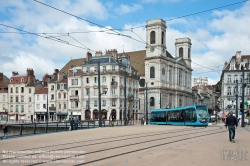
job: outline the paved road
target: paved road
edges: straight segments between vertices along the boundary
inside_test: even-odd
[[[0,165],[9,165],[13,162],[13,165],[82,165],[105,166],[143,166],[147,165],[164,166],[168,165],[175,166],[184,165],[189,166],[233,166],[237,165],[242,166],[249,166],[250,154],[250,128],[238,128],[236,132],[236,143],[230,143],[228,139],[228,131],[222,126],[197,127],[175,126],[155,126],[157,125],[141,126],[137,125],[133,126],[106,128],[101,128],[86,130],[81,130],[69,132],[54,133],[43,135],[10,139],[1,141],[1,152]]]

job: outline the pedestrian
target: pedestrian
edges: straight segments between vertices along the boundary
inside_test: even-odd
[[[74,122],[75,130],[78,130],[78,125],[79,121],[78,121],[77,117],[74,117]]]
[[[144,125],[144,117],[142,117],[141,120],[141,125]]]
[[[231,111],[227,117],[226,122],[226,128],[228,127],[229,134],[229,138],[230,142],[234,142],[232,143],[236,142],[234,141],[235,135],[235,129],[237,129],[238,124],[237,120],[235,116],[233,116],[233,112]]]
[[[109,126],[112,127],[114,126],[112,124],[113,120],[112,122],[113,118],[112,120],[112,114],[110,114],[109,119]]]
[[[3,139],[9,138],[8,137],[8,128],[7,124],[4,124],[2,128],[4,133],[4,135]]]
[[[102,123],[105,127],[105,115],[102,115]]]
[[[112,128],[114,126],[115,120],[115,116],[112,116]]]
[[[73,130],[74,122],[73,118],[71,118],[70,123],[70,130],[72,131]]]

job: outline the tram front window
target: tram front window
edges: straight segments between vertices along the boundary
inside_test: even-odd
[[[164,112],[152,112],[151,115],[150,121],[153,122],[166,122],[166,113]]]
[[[199,121],[204,123],[208,121],[209,117],[208,110],[207,112],[207,107],[205,106],[197,106],[196,111],[197,109],[197,116]]]

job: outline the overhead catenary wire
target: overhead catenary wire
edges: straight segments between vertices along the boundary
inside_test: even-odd
[[[36,2],[44,5],[59,11],[77,18],[85,21],[92,24],[106,29],[107,30],[95,31],[98,32],[110,31],[114,32],[113,35],[118,35],[127,37],[147,45],[147,46],[149,45],[132,30],[139,27],[143,27],[145,26],[132,27],[134,28],[126,29],[120,29],[108,28],[101,25],[88,20],[74,15],[46,4],[37,0],[33,0]],[[173,20],[190,16],[199,14],[218,9],[223,8],[234,5],[249,1],[250,0],[243,0],[245,1],[241,1],[226,5],[210,9],[194,13],[188,14],[183,16],[172,18],[164,21],[169,21]],[[117,30],[124,30],[122,31],[130,30],[143,41],[143,42],[133,38],[131,36],[125,35],[119,32],[114,31]],[[45,37],[51,40],[57,41],[63,43],[70,45],[72,45],[71,44],[68,42],[57,38],[53,36],[48,36],[50,37]],[[94,31],[89,31],[85,32],[70,32],[73,33],[85,33],[96,32]],[[36,33],[27,32],[22,34],[32,34],[34,35],[39,33],[37,33]],[[51,34],[68,34],[70,33],[49,33]],[[92,51],[92,50],[83,45],[85,48],[82,49],[85,49]],[[0,32],[1,33],[16,33],[14,32]],[[73,45],[71,46],[79,47],[77,48],[82,48],[82,47],[77,46]],[[194,64],[199,65],[199,64],[193,62]],[[40,33],[41,34],[46,34],[47,33]],[[79,41],[77,42],[82,45]],[[207,68],[207,67],[202,66],[202,67]],[[45,36],[41,36],[39,37],[43,37]]]
[[[49,36],[44,36],[34,33],[23,30],[10,26],[4,24],[0,24],[2,26],[8,27],[9,28],[14,29],[18,31],[25,32],[25,33],[33,35],[44,38],[58,42],[62,43],[75,47],[87,50],[94,52],[95,52],[97,51],[87,49],[76,45],[71,44],[68,42],[55,37]]]
[[[205,10],[198,12],[193,13],[184,15],[182,16],[172,18],[164,20],[165,21],[170,21],[178,19],[183,18],[190,16],[191,16],[203,13],[211,11],[218,9],[224,8],[235,5],[249,1],[250,0],[243,0],[245,1],[241,1],[226,5],[218,7]],[[133,27],[130,29],[135,29],[147,26],[145,25],[140,26]],[[115,27],[114,30],[116,30]]]

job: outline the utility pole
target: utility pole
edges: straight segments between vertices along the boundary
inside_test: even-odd
[[[128,125],[127,124],[126,119],[126,101],[127,103],[126,99],[127,101],[126,94],[126,87],[127,89],[126,84],[126,76],[127,74],[125,70],[124,77],[124,119],[123,117],[124,121],[124,126]]]
[[[242,91],[242,124],[241,124],[243,128],[244,126],[244,91],[246,84],[244,78],[244,68],[245,67],[241,66],[241,69],[243,73],[241,74],[243,74],[243,78]]]
[[[148,92],[147,83],[145,83],[146,85],[146,116],[145,121],[146,119],[146,125],[148,125]]]
[[[238,80],[236,80],[236,85],[237,83],[236,88],[236,93],[235,91],[236,99],[236,118],[238,121]]]
[[[101,108],[101,90],[100,86],[101,88],[100,83],[100,60],[98,63],[98,93],[99,107],[99,127],[102,127],[102,123]]]

